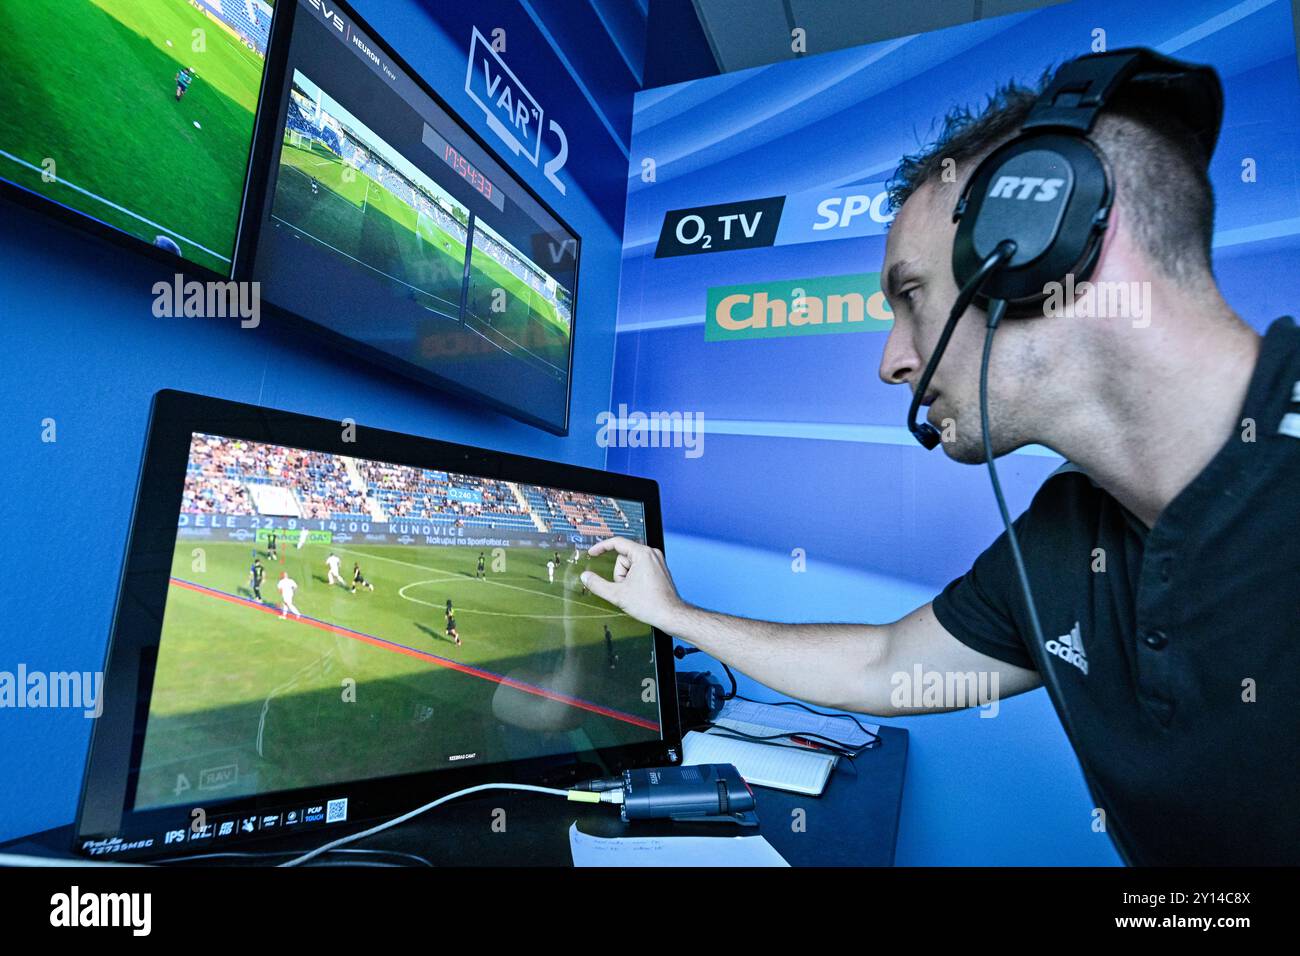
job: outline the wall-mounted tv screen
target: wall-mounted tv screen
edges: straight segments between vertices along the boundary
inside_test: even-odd
[[[230,274],[273,11],[268,0],[23,0],[4,4],[4,23],[0,31],[0,97],[0,176],[11,196],[53,209],[91,229],[137,239],[226,276]]]
[[[250,197],[248,241],[239,250],[240,272],[260,281],[263,298],[353,352],[560,434],[567,432],[579,237],[486,147],[484,142],[346,6],[284,0],[253,166],[253,181],[262,194]]]

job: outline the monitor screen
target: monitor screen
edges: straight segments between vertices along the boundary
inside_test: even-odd
[[[277,91],[270,93],[256,173],[263,191],[254,247],[247,254],[265,299],[373,359],[556,432],[567,431],[579,238],[346,7],[330,8],[304,0],[285,0],[288,34]]]
[[[615,534],[646,541],[645,506],[638,501],[198,432],[190,443],[133,807],[137,810],[251,796],[477,764],[499,764],[576,751],[604,750],[661,738],[659,706],[643,689],[655,673],[653,631],[587,592],[578,576],[590,566],[609,578],[614,556],[587,557],[588,544]]]
[[[24,0],[6,4],[0,43],[4,108],[0,112],[0,176],[25,197],[52,201],[81,222],[124,233],[224,275],[230,273],[274,5],[262,0]]]

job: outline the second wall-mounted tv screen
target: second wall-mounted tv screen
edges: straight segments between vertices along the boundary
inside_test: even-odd
[[[309,0],[282,0],[277,45],[289,33],[270,78],[280,89],[268,89],[253,174],[266,184],[257,215],[256,248],[240,250],[265,299],[359,353],[562,434],[567,427],[579,237],[512,173],[347,7],[327,7]]]
[[[14,188],[6,191],[36,205],[61,207],[66,217],[98,231],[130,236],[226,276],[230,273],[273,11],[268,0],[17,0],[0,4],[4,14],[0,32],[0,178]]]

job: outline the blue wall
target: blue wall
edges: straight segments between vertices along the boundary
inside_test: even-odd
[[[0,670],[93,671],[102,667],[151,395],[160,388],[174,388],[563,461],[601,468],[606,452],[595,442],[596,414],[609,403],[631,93],[638,83],[627,60],[603,58],[600,74],[555,53],[545,21],[572,11],[575,4],[518,0],[455,4],[357,0],[358,11],[488,139],[494,138],[463,91],[471,23],[486,35],[499,25],[507,30],[506,62],[568,134],[567,195],[561,196],[533,165],[507,156],[507,160],[583,237],[570,436],[555,437],[270,330],[238,328],[237,321],[153,318],[151,286],[171,272],[139,256],[65,229],[42,217],[5,204],[0,223],[0,375],[4,399],[3,451],[8,479],[0,501],[0,524],[18,536],[0,596]],[[0,709],[0,839],[66,823],[74,816],[91,723],[77,711]],[[568,43],[596,51],[627,45],[628,25],[593,16],[566,26]],[[42,443],[42,420],[55,420],[58,441]],[[549,159],[554,144],[544,138],[542,160]]]

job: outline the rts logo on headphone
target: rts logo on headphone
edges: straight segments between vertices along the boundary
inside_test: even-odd
[[[1055,199],[1066,182],[1061,178],[1046,178],[1042,177],[1002,175],[998,177],[988,194],[988,198],[1000,198],[1046,202]]]

